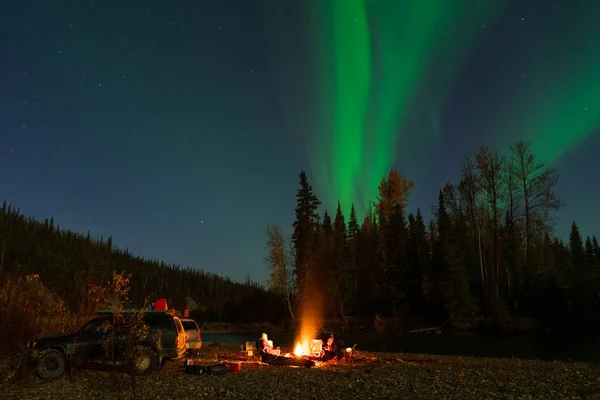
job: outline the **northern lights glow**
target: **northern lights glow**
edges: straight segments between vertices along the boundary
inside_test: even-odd
[[[334,21],[333,26],[334,44],[333,48],[335,77],[334,82],[334,94],[335,104],[333,124],[333,131],[332,162],[334,167],[340,167],[338,171],[333,171],[333,193],[339,193],[344,204],[355,195],[354,190],[355,184],[360,177],[365,155],[364,150],[364,127],[371,83],[371,63],[370,59],[371,49],[369,27],[364,0],[334,0]]]
[[[264,226],[271,221],[291,229],[299,169],[305,169],[316,194],[332,215],[339,199],[347,217],[352,201],[362,217],[369,200],[374,200],[377,182],[390,165],[416,182],[408,210],[420,207],[426,220],[440,188],[446,181],[457,182],[462,158],[484,144],[502,151],[518,138],[532,139],[534,152],[549,159],[561,172],[558,193],[566,205],[557,218],[557,231],[565,240],[575,219],[585,234],[599,234],[600,217],[597,211],[600,134],[597,128],[600,118],[600,51],[600,2],[588,0],[283,0],[253,1],[172,2],[169,8],[158,2],[13,2],[0,13],[0,24],[7,38],[0,47],[3,64],[0,82],[0,169],[2,198],[21,208],[24,214],[43,220],[52,216],[64,228],[114,239],[114,244],[140,255],[191,266],[245,281],[249,273],[260,282],[269,278],[264,263]]]
[[[513,133],[508,138],[522,137],[531,141],[535,152],[552,164],[556,163],[568,152],[596,132],[600,126],[600,53],[598,49],[598,39],[600,35],[600,25],[598,21],[600,6],[596,5],[596,13],[582,11],[580,2],[573,2],[569,9],[564,9],[574,15],[569,19],[561,18],[557,15],[553,18],[546,17],[545,24],[531,32],[531,39],[544,38],[546,45],[539,51],[532,54],[531,62],[521,66],[521,78],[523,82],[518,93],[514,98],[517,102],[516,106],[507,104],[502,107],[502,117],[507,122],[501,129]],[[488,127],[498,145],[506,145],[506,137],[498,128]],[[567,42],[564,38],[572,38]],[[521,111],[515,113],[515,108]]]
[[[440,116],[445,90],[450,86],[449,81],[478,35],[470,33],[479,21],[488,19],[502,2],[493,0],[484,6],[475,7],[476,1],[463,2],[427,0],[415,2],[388,0],[334,0],[331,5],[322,5],[318,8],[321,25],[321,64],[323,71],[320,83],[320,90],[329,113],[323,113],[321,128],[317,139],[320,152],[311,160],[328,205],[332,205],[339,200],[346,213],[353,202],[360,213],[376,197],[378,183],[393,163],[397,148],[402,143],[404,119],[411,113],[414,100],[421,92],[425,80],[436,81],[434,108],[425,111]],[[427,76],[433,61],[446,63],[446,69],[440,73],[446,80]],[[477,16],[470,19],[464,15]]]

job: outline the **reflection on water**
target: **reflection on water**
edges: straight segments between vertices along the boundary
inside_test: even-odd
[[[575,339],[571,340],[541,337],[489,336],[444,336],[417,335],[399,336],[363,335],[342,334],[338,336],[348,347],[357,343],[357,349],[376,352],[402,352],[407,353],[490,357],[534,359],[591,362],[600,362],[600,340],[585,340]],[[257,341],[260,337],[260,333],[254,334],[216,334],[208,333],[201,335],[205,344],[213,342],[230,342],[242,344],[247,341]],[[270,335],[276,346],[292,349],[294,340],[294,335]]]

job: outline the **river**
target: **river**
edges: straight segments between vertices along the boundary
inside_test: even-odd
[[[600,339],[561,339],[553,337],[537,336],[503,336],[483,335],[477,336],[425,335],[389,336],[379,335],[372,335],[342,334],[338,337],[348,347],[355,344],[358,350],[377,352],[395,352],[461,356],[510,358],[589,362],[600,362]],[[230,342],[242,344],[247,341],[255,341],[260,338],[260,334],[230,334],[207,333],[201,335],[205,345],[215,342]],[[270,335],[276,346],[292,349],[294,340],[293,335]]]

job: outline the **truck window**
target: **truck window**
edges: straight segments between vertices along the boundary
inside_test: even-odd
[[[183,327],[186,331],[191,330],[199,330],[199,329],[195,321],[179,321],[182,323]]]
[[[184,329],[182,325],[180,320],[178,318],[174,318],[175,323],[177,328],[177,331],[180,333],[184,333]]]
[[[169,330],[173,330],[173,324],[170,317],[166,315],[144,314],[144,321],[149,327],[154,329]]]

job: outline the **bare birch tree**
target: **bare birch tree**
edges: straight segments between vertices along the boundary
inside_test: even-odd
[[[482,244],[482,237],[481,226],[478,207],[478,199],[481,191],[479,181],[480,178],[475,165],[471,159],[467,158],[462,165],[462,179],[459,188],[462,196],[465,201],[467,211],[469,215],[474,243],[476,251],[480,273],[482,296],[486,304],[487,302],[487,287],[486,268],[484,264]]]
[[[476,156],[477,168],[479,172],[481,188],[485,196],[487,207],[491,215],[490,240],[490,248],[492,264],[491,273],[492,279],[490,283],[492,292],[497,299],[499,297],[500,277],[500,240],[499,236],[501,211],[500,210],[503,199],[503,186],[504,158],[495,151],[490,150],[487,146],[481,146]]]
[[[275,292],[283,295],[288,307],[292,319],[294,319],[294,315],[291,303],[291,297],[290,290],[292,273],[291,272],[292,262],[293,258],[290,257],[289,240],[286,240],[279,226],[275,224],[272,224],[267,227],[267,248],[268,254],[265,260],[270,269],[270,277],[268,283],[269,288]]]
[[[558,178],[558,174],[554,169],[547,166],[545,161],[541,161],[536,157],[531,149],[531,143],[521,140],[512,144],[510,148],[514,174],[519,183],[523,201],[525,225],[525,260],[529,265],[532,261],[532,245],[535,238],[533,233],[538,233],[541,238],[549,229],[549,212],[560,207],[561,203],[554,191]]]

